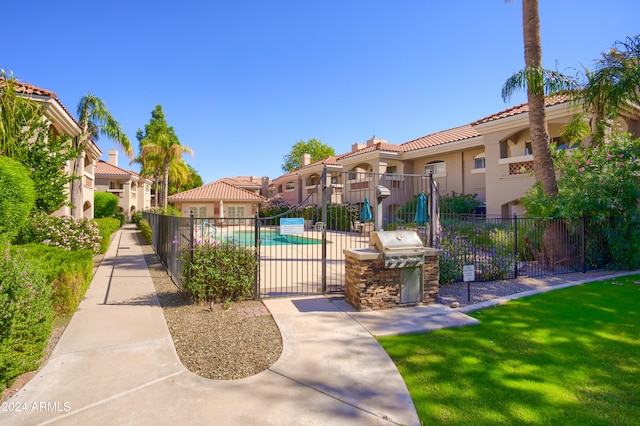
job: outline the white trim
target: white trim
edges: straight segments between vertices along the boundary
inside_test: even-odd
[[[477,169],[471,169],[471,174],[479,174],[484,173],[486,172],[486,168],[479,168]]]

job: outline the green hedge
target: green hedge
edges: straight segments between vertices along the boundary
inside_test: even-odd
[[[0,391],[12,384],[16,377],[25,372],[36,369],[42,356],[52,329],[53,315],[50,287],[47,283],[45,275],[36,267],[26,260],[23,249],[12,249],[5,243],[0,251]]]
[[[104,217],[106,218],[93,219],[98,226],[99,234],[102,238],[100,245],[100,253],[106,253],[110,245],[111,239],[112,234],[119,230],[121,226],[121,222],[118,218],[110,217]]]
[[[23,223],[27,218],[35,205],[35,189],[29,173],[27,169],[17,161],[7,157],[0,156],[0,242],[4,241],[11,242],[17,234]]]
[[[61,248],[36,244],[29,244],[19,247],[26,250],[25,258],[44,274],[47,282],[51,285],[52,292],[51,297],[55,313],[60,316],[70,315],[75,311],[80,301],[83,297],[92,279],[93,265],[93,254],[90,250],[70,251]]]

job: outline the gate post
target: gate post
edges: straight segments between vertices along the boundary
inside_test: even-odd
[[[514,233],[513,231],[514,239],[513,249],[514,261],[514,278],[518,278],[518,263],[517,259],[518,247],[518,224],[517,215],[515,212],[513,215],[513,225]]]
[[[434,189],[433,172],[434,171],[430,170],[429,177],[429,203],[428,201],[429,219],[430,222],[429,227],[429,247],[434,247],[434,216],[434,198],[433,200],[434,193]]]
[[[255,248],[256,264],[255,272],[254,289],[254,300],[260,300],[260,236],[259,234],[260,230],[260,225],[259,212],[255,214],[254,232],[255,238],[254,244]]]
[[[327,185],[326,177],[327,171],[327,167],[328,166],[324,165],[322,174],[321,178],[322,186],[322,217],[321,219],[325,226],[322,232],[322,261],[321,265],[322,272],[322,279],[321,283],[322,289],[322,293],[326,295],[327,289],[327,249],[326,230],[328,222],[327,221],[327,194],[331,187]]]

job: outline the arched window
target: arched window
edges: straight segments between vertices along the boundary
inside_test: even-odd
[[[439,160],[437,161],[433,161],[426,164],[425,163],[424,170],[425,174],[428,175],[432,172],[434,176],[441,175],[445,175],[446,173],[446,165],[444,161]]]

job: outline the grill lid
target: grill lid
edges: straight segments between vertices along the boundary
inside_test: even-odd
[[[422,242],[417,233],[413,231],[375,231],[370,233],[370,245],[382,253],[389,254],[400,252],[410,253],[411,252],[418,253],[424,253],[424,247]]]

